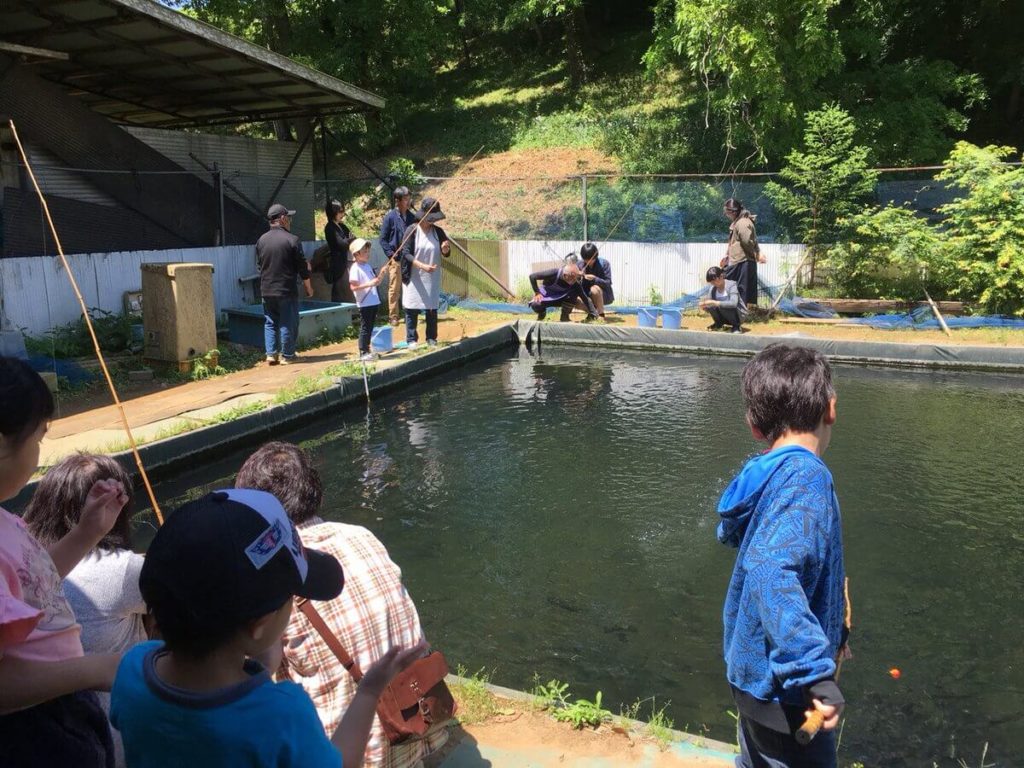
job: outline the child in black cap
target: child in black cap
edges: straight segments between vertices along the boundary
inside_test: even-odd
[[[233,765],[256,766],[357,766],[361,763],[377,700],[391,678],[424,652],[422,644],[402,651],[394,647],[364,675],[353,702],[330,741],[325,735],[314,706],[300,686],[289,682],[274,683],[258,656],[274,668],[273,651],[280,653],[280,638],[290,616],[294,596],[327,601],[341,593],[344,580],[341,566],[332,556],[306,549],[277,498],[262,491],[234,489],[214,492],[177,510],[155,536],[140,576],[140,587],[164,640],[139,644],[123,658],[112,692],[111,722],[122,734],[129,767]]]

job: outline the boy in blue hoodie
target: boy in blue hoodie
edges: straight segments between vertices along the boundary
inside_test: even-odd
[[[728,678],[739,712],[740,768],[833,768],[836,764],[835,730],[845,702],[834,680],[837,654],[844,643],[844,571],[839,507],[831,474],[820,457],[828,447],[836,415],[836,396],[827,359],[815,350],[778,344],[765,348],[746,365],[741,382],[752,436],[768,443],[771,449],[748,462],[722,495],[718,510],[721,520],[717,532],[720,542],[739,549],[724,606],[724,652]],[[805,747],[797,743],[794,735],[814,708],[824,716],[822,731]]]

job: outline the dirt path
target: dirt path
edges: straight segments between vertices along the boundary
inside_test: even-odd
[[[548,714],[520,707],[514,713],[496,716],[482,723],[457,726],[443,750],[428,761],[429,768],[587,768],[629,766],[636,768],[725,768],[734,764],[722,744],[706,745],[684,743],[660,744],[648,737],[629,732],[622,726],[605,725],[598,729],[575,730],[567,724],[555,722]],[[501,702],[514,706],[515,702]]]

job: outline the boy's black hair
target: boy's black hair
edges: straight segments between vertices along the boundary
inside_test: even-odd
[[[810,433],[817,429],[828,410],[830,401],[835,395],[828,359],[819,352],[808,348],[774,344],[761,351],[745,366],[742,376],[742,391],[750,424],[761,432],[769,442],[774,442],[787,431]]]
[[[41,424],[51,419],[55,409],[54,401],[49,389],[41,377],[25,361],[10,357],[0,357],[0,435],[10,440],[13,446],[18,447],[36,431]]]
[[[592,242],[588,242],[583,244],[580,250],[580,255],[583,260],[586,261],[598,255],[598,247]]]
[[[155,622],[158,633],[170,652],[194,660],[202,660],[232,640],[247,622],[232,621],[225,617],[219,621],[203,620],[175,595],[157,585],[149,584],[143,591],[144,600]],[[211,589],[216,589],[216,585],[211,585]]]
[[[711,282],[720,278],[725,274],[724,270],[718,266],[712,266],[707,270],[706,275],[706,282],[710,283]]]
[[[262,446],[245,461],[236,478],[235,487],[266,491],[278,499],[293,523],[299,525],[318,514],[323,498],[322,482],[319,474],[306,453],[296,445],[286,442],[274,441]]]
[[[133,513],[132,497],[133,485],[131,476],[117,461],[107,456],[82,453],[75,453],[65,458],[50,469],[40,481],[22,517],[35,537],[46,544],[57,542],[76,526],[90,489],[98,480],[111,479],[120,482],[129,498],[110,531],[101,539],[97,546],[106,551],[126,550],[131,548],[131,520]]]

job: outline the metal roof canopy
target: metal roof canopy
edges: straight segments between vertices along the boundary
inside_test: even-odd
[[[116,122],[155,127],[177,127],[241,123],[283,118],[361,112],[384,107],[384,98],[305,66],[149,0],[3,0],[3,28],[0,39],[8,43],[4,50],[14,53],[17,45],[37,49],[34,54],[21,53],[39,75],[61,85],[88,107]]]

